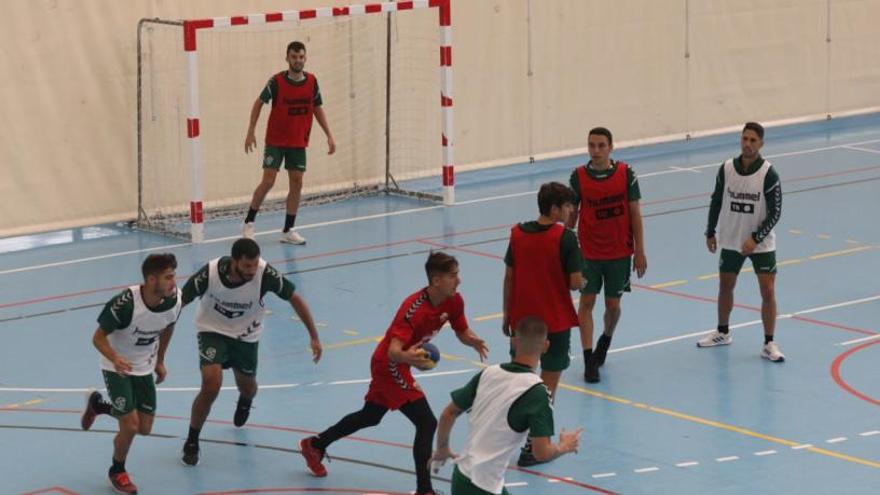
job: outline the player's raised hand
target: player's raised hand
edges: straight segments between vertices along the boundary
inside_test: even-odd
[[[478,353],[480,357],[480,361],[483,362],[488,358],[488,353],[489,351],[484,339],[475,338],[471,345],[474,349]]]
[[[559,438],[558,446],[561,451],[565,453],[571,452],[576,453],[579,446],[579,442],[583,429],[581,426],[572,432],[568,432],[563,428],[560,433]]]
[[[254,132],[248,132],[245,140],[245,144],[244,146],[246,154],[256,149],[256,138]]]
[[[313,362],[316,363],[321,359],[322,353],[322,346],[319,339],[310,339],[310,344],[311,350],[313,354]]]

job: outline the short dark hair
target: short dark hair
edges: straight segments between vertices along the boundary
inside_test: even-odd
[[[458,266],[458,262],[456,258],[443,252],[438,251],[430,253],[425,264],[425,269],[429,284],[434,276],[448,273]]]
[[[764,127],[760,124],[756,122],[747,122],[744,126],[742,131],[743,133],[747,130],[751,130],[755,132],[759,137],[762,141],[764,137]]]
[[[549,215],[553,206],[561,207],[566,203],[575,204],[575,195],[571,188],[559,182],[550,182],[541,185],[538,194],[537,200],[540,213],[545,216]]]
[[[304,43],[303,43],[299,41],[291,41],[287,46],[286,54],[288,54],[292,51],[297,52],[302,51],[306,51],[306,47],[305,47]]]
[[[588,136],[592,135],[605,136],[608,140],[609,145],[613,145],[613,139],[612,134],[610,130],[604,127],[595,127],[589,130]]]
[[[518,321],[513,333],[517,338],[517,349],[527,353],[533,353],[542,350],[543,343],[547,338],[548,327],[543,320],[535,316],[527,316]]]
[[[149,275],[157,276],[168,269],[177,269],[177,262],[174,254],[168,253],[149,254],[142,264],[142,274],[145,281]]]
[[[258,244],[253,239],[245,238],[240,238],[233,243],[231,250],[231,257],[237,261],[243,258],[252,259],[256,258],[260,256],[260,249]]]

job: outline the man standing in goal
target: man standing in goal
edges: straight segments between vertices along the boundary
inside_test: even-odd
[[[289,179],[289,190],[286,203],[286,216],[281,238],[281,242],[299,245],[305,244],[306,239],[293,230],[299,205],[306,164],[306,150],[308,146],[313,117],[317,120],[327,137],[329,155],[335,153],[335,143],[322,107],[322,99],[316,76],[303,70],[306,59],[306,47],[302,42],[294,41],[287,46],[286,59],[290,68],[272,76],[259,96],[253,103],[245,144],[245,153],[256,149],[255,128],[263,105],[272,102],[266,133],[262,180],[255,190],[242,230],[242,236],[253,239],[255,217],[266,195],[272,188],[283,160]]]

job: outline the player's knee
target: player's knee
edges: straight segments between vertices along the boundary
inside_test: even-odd
[[[436,430],[438,426],[438,421],[436,417],[432,413],[432,415],[425,417],[421,423],[419,429],[427,433],[433,434]]]
[[[579,308],[583,311],[591,312],[594,308],[596,300],[595,296],[586,296],[580,298],[579,304]]]
[[[140,421],[138,428],[138,433],[143,436],[151,435],[152,425],[152,421]]]
[[[202,382],[201,391],[200,391],[202,395],[213,399],[219,394],[221,387],[222,383],[222,379],[212,376],[204,377]]]
[[[605,305],[606,311],[610,314],[615,316],[619,316],[621,312],[620,298],[609,298],[605,300]]]
[[[761,296],[763,301],[767,302],[775,300],[775,287],[771,285],[761,285],[760,290]]]
[[[119,422],[120,424],[120,431],[124,433],[129,435],[133,435],[137,434],[140,428],[140,424],[138,416],[136,411],[132,411],[132,412],[120,418]]]

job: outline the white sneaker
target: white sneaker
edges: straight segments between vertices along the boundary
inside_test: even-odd
[[[781,352],[776,342],[772,341],[763,346],[761,352],[761,357],[769,360],[773,362],[785,362],[785,356]]]
[[[250,239],[254,239],[255,234],[254,222],[244,222],[242,228],[242,237]]]
[[[729,333],[725,334],[716,330],[697,342],[697,347],[709,347],[721,345],[728,345],[732,342],[732,338]]]
[[[306,243],[306,239],[293,230],[288,230],[290,231],[282,233],[280,238],[280,242],[285,243],[297,245],[303,245]]]

